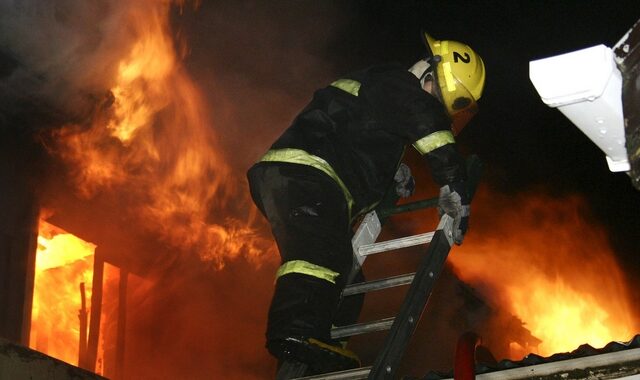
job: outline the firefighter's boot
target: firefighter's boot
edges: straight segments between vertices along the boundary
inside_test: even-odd
[[[338,371],[360,367],[360,361],[355,353],[345,348],[325,343],[313,338],[290,337],[283,340],[273,341],[268,344],[268,347],[271,352],[278,352],[279,363],[289,360],[300,362],[307,364],[308,368],[305,375],[312,375]]]
[[[339,301],[341,290],[339,286],[329,281],[304,274],[292,273],[278,278],[274,295],[270,308],[267,335],[267,347],[271,354],[275,356],[280,362],[289,360],[301,362],[308,365],[311,373],[320,373],[355,367],[359,365],[358,359],[352,352],[337,345],[331,344],[330,331]]]

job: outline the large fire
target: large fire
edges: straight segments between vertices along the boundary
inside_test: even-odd
[[[114,73],[107,96],[100,103],[89,129],[71,125],[61,131],[58,137],[56,151],[72,168],[78,193],[87,199],[102,191],[111,191],[120,194],[119,199],[131,205],[127,214],[135,219],[139,227],[157,235],[176,249],[198,252],[202,258],[220,268],[226,261],[243,253],[250,258],[257,258],[264,251],[256,248],[257,239],[253,230],[246,221],[227,214],[222,217],[213,213],[227,208],[229,196],[237,196],[239,178],[232,176],[230,169],[220,154],[219,144],[206,107],[199,91],[181,64],[169,23],[170,2],[162,1],[132,2],[122,17],[129,29],[130,38],[117,50],[121,55],[113,58]]]
[[[83,202],[108,194],[113,203],[109,204],[122,224],[92,218],[93,230],[103,230],[104,224],[118,227],[127,234],[154,238],[164,250],[160,252],[126,252],[127,247],[121,247],[124,255],[198,255],[205,265],[220,269],[231,260],[242,256],[255,264],[267,257],[274,247],[269,238],[257,236],[252,221],[257,211],[246,212],[248,193],[239,188],[243,176],[233,173],[223,157],[210,112],[199,90],[181,62],[185,45],[179,46],[170,25],[171,1],[149,0],[114,4],[103,18],[97,18],[105,30],[109,30],[86,61],[100,63],[77,71],[74,79],[92,76],[88,91],[95,104],[89,119],[77,124],[69,124],[53,132],[51,152],[66,164],[75,192]],[[34,301],[33,347],[70,363],[77,364],[80,338],[78,313],[81,308],[79,281],[85,284],[87,301],[91,296],[91,268],[76,269],[76,258],[55,268],[57,272],[74,272],[52,286],[40,271],[36,279],[36,297]],[[163,282],[151,297],[148,290],[131,283],[131,296],[140,301],[129,315],[134,321],[156,304],[148,299],[159,299],[158,293],[171,291]],[[54,236],[41,231],[41,244],[43,248],[54,240],[76,240],[72,235],[60,233]],[[69,303],[58,303],[45,315],[43,311],[44,300],[51,300],[64,294],[69,296]],[[85,257],[86,263],[92,263],[91,256],[86,250],[73,248],[65,251]],[[203,329],[190,325],[197,314],[188,314],[190,319],[184,322],[183,329]],[[220,317],[206,313],[206,327]],[[59,218],[64,221],[65,211],[52,204]],[[168,326],[154,330],[153,342]],[[48,327],[52,323],[65,334],[59,335]],[[185,299],[179,310],[194,306]],[[106,365],[114,361],[110,353],[105,359]],[[264,352],[250,356],[256,361]],[[215,352],[219,348],[207,346],[207,350]],[[145,327],[132,335],[144,334]],[[133,338],[126,347],[136,346]],[[109,315],[103,311],[104,319],[114,318]],[[59,318],[66,318],[64,325],[58,322]],[[104,235],[106,241],[118,240]],[[52,342],[56,342],[60,349],[54,349]],[[140,370],[153,372],[153,367]],[[172,335],[171,341],[180,341]],[[122,366],[122,358],[116,360]]]
[[[462,246],[455,249],[450,259],[462,279],[476,286],[498,303],[498,307],[505,309],[523,321],[525,328],[543,342],[537,347],[519,347],[517,343],[512,343],[512,360],[531,352],[547,356],[555,353],[571,351],[583,343],[598,347],[615,340],[628,341],[640,328],[632,315],[629,293],[621,270],[616,261],[604,231],[597,223],[588,221],[588,208],[583,200],[577,197],[555,199],[541,195],[513,196],[508,200],[506,196],[488,195],[484,192],[475,202],[472,228],[474,232]]]
[[[77,366],[79,357],[81,332],[80,313],[86,315],[90,307],[92,284],[93,262],[95,246],[46,222],[41,219],[39,231],[37,253],[30,339],[30,347]],[[85,291],[81,293],[81,283]]]

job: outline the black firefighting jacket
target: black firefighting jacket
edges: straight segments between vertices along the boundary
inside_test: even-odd
[[[423,90],[417,78],[400,65],[390,64],[371,67],[351,74],[314,93],[313,99],[295,119],[291,126],[279,137],[261,161],[266,162],[288,162],[313,166],[333,178],[345,194],[352,216],[373,209],[393,183],[393,178],[407,145],[412,144],[426,158],[435,181],[440,185],[464,180],[465,173],[450,130],[450,120],[441,102]]]

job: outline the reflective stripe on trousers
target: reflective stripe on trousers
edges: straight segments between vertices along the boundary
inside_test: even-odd
[[[287,274],[294,273],[304,274],[307,275],[322,279],[335,284],[335,279],[340,274],[328,268],[324,267],[302,260],[294,260],[282,264],[278,270],[276,275],[276,279]]]

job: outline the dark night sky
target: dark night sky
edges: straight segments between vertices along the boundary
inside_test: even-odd
[[[504,177],[495,184],[505,190],[514,191],[539,183],[560,189],[590,191],[597,178],[607,182],[619,180],[622,187],[627,179],[622,174],[609,174],[603,158],[594,146],[556,110],[551,109],[542,103],[528,77],[528,65],[529,61],[601,44],[613,46],[640,16],[640,8],[635,1],[616,2],[615,6],[605,1],[412,1],[360,2],[357,7],[360,22],[356,23],[351,39],[366,42],[357,56],[358,63],[391,59],[395,57],[402,62],[411,63],[421,51],[418,31],[422,28],[437,37],[464,41],[476,49],[484,58],[487,69],[487,87],[480,102],[481,112],[473,124],[460,136],[460,140],[490,163],[494,163],[504,170]],[[348,40],[349,49],[358,43]]]

